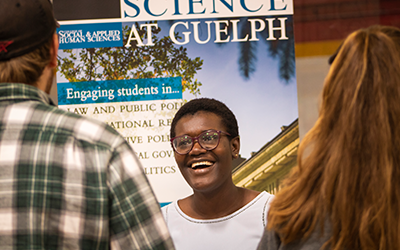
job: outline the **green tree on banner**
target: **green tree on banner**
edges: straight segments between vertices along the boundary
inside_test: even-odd
[[[200,70],[203,64],[203,60],[198,57],[192,59],[188,57],[186,48],[182,47],[178,47],[171,41],[170,37],[166,36],[160,39],[156,35],[162,30],[159,28],[152,30],[152,40],[155,46],[137,46],[135,42],[129,47],[88,48],[80,49],[67,49],[62,51],[67,56],[59,56],[58,61],[59,65],[58,70],[69,82],[84,81],[119,80],[124,79],[154,78],[163,77],[182,77],[182,91],[188,90],[195,95],[200,94],[199,88],[202,84],[195,78],[195,74]],[[147,39],[147,33],[139,28],[139,24],[135,23],[136,28],[142,40]],[[125,45],[130,33],[130,27],[126,26],[123,31],[123,40]]]

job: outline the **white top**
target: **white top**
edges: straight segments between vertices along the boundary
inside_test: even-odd
[[[230,215],[216,219],[201,220],[192,218],[183,213],[176,201],[162,208],[162,211],[175,246],[177,250],[223,250],[227,249],[232,250],[245,250],[247,249],[252,250],[256,249],[265,228],[267,214],[273,195],[263,191],[257,197],[240,209]]]

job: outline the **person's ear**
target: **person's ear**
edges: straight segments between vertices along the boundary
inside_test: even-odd
[[[57,60],[59,44],[58,37],[57,33],[53,34],[52,45],[50,49],[50,58],[49,67],[52,68],[56,68],[58,64]]]
[[[240,145],[240,137],[238,136],[236,137],[231,140],[231,145],[232,155],[233,159],[235,159],[239,157]]]

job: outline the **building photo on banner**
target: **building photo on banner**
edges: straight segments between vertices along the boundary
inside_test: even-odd
[[[296,162],[297,148],[299,142],[297,93],[293,28],[293,2],[286,0],[246,0],[160,1],[103,0],[99,1],[54,0],[54,10],[61,26],[57,29],[59,39],[59,63],[57,73],[57,86],[58,104],[61,109],[103,121],[119,132],[133,148],[139,159],[160,203],[165,204],[191,194],[192,190],[183,178],[175,161],[169,135],[171,122],[175,114],[184,103],[195,98],[207,97],[222,101],[232,110],[238,121],[241,144],[240,155],[232,167],[233,179],[236,185],[260,191],[276,192],[283,177]]]

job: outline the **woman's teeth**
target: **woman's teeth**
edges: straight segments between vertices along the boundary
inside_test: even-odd
[[[192,164],[191,168],[193,169],[199,166],[210,166],[214,163],[207,161],[203,161],[201,162],[197,162]]]

